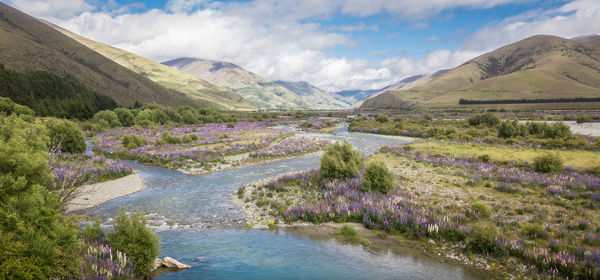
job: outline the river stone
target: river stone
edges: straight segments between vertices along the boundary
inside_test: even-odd
[[[163,260],[159,259],[161,258],[156,258],[154,261],[154,262],[152,270],[156,270],[158,268],[163,266]]]
[[[171,268],[186,269],[190,268],[190,266],[182,263],[170,257],[165,257],[162,261],[162,265],[166,267]]]

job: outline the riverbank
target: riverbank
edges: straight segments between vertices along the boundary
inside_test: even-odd
[[[136,173],[134,173],[118,179],[86,185],[78,187],[77,193],[76,197],[67,204],[65,212],[68,213],[94,207],[111,200],[137,192],[145,188],[146,186],[142,178]]]
[[[400,235],[391,235],[381,231],[371,230],[367,228],[361,223],[337,223],[329,222],[321,224],[298,223],[287,225],[284,229],[286,233],[298,236],[324,241],[334,239],[343,243],[354,243],[343,236],[332,234],[347,225],[353,227],[358,233],[360,237],[369,240],[369,245],[359,245],[368,247],[368,250],[389,251],[396,254],[407,254],[405,253],[417,254],[432,259],[437,262],[450,263],[460,266],[467,270],[480,276],[485,279],[504,279],[513,277],[514,276],[500,273],[506,269],[496,264],[492,264],[482,257],[478,256],[474,256],[470,257],[462,252],[463,248],[458,245],[447,244],[437,241],[430,240],[426,242],[421,242],[414,240],[408,239]],[[358,247],[359,243],[354,242]]]

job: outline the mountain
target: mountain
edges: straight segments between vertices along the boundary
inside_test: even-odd
[[[600,37],[600,35],[596,34],[588,34],[590,35],[585,35],[579,36],[572,38],[569,39],[575,41],[577,42],[582,43],[583,43],[597,39],[599,39]]]
[[[372,95],[382,90],[343,90],[345,91],[341,91],[334,93],[336,94],[349,99],[352,103],[355,103],[368,98]]]
[[[449,70],[440,70],[434,73],[426,75],[418,75],[412,76],[405,78],[394,84],[386,87],[382,89],[368,97],[370,99],[374,98],[388,91],[397,90],[405,90],[420,86],[449,71]],[[365,100],[363,100],[358,102],[353,105],[354,108],[360,108]],[[382,104],[387,104],[386,102]]]
[[[49,23],[52,27],[73,39],[113,61],[126,68],[143,76],[164,87],[184,94],[189,98],[195,100],[204,107],[211,107],[228,110],[256,110],[258,108],[247,101],[237,94],[225,88],[217,86],[184,72],[140,56],[130,53],[126,51],[91,40]]]
[[[320,110],[327,110],[331,109],[335,110],[344,109],[348,109],[353,102],[349,99],[331,92],[322,90],[304,81],[297,82],[275,81],[275,83],[295,93],[308,103],[314,108]]]
[[[225,87],[235,92],[243,97],[251,103],[261,108],[270,109],[312,109],[314,108],[297,95],[291,91],[265,78],[255,74],[231,63],[206,60],[194,58],[180,58],[164,62],[163,64],[183,71],[217,85]]]
[[[600,98],[600,39],[587,40],[583,43],[554,36],[537,35],[503,47],[470,60],[422,85],[406,90],[390,90],[362,103],[361,109],[379,109],[382,103],[389,108],[405,108],[412,106],[427,108],[438,108],[459,107],[459,99],[477,100],[522,100],[573,98]]]
[[[70,38],[39,20],[0,2],[0,61],[7,69],[19,72],[44,71],[60,77],[71,76],[83,84],[88,89],[99,92],[112,98],[121,106],[131,106],[137,101],[146,104],[154,102],[165,105],[190,105],[201,108],[201,103],[188,97],[182,93],[167,89],[136,73],[129,70]]]

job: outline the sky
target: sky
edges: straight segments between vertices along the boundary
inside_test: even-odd
[[[543,34],[571,38],[575,36],[600,33],[600,0],[419,0],[240,0],[236,1],[190,0],[0,0],[31,15],[42,18],[88,38],[161,62],[181,57],[193,57],[234,63],[271,80],[306,81],[322,89],[333,91],[357,89],[379,89],[407,77],[455,67],[481,54],[534,35]]]

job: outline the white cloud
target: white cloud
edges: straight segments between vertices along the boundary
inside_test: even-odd
[[[95,7],[83,0],[8,0],[5,2],[9,5],[33,15],[40,17],[51,17],[66,18],[74,16],[87,11],[92,11]]]
[[[551,11],[532,10],[480,29],[469,36],[458,50],[437,49],[429,53],[422,59],[418,60],[400,55],[380,61],[331,56],[331,50],[337,46],[355,46],[357,42],[337,31],[349,32],[363,30],[378,31],[378,26],[361,24],[353,26],[325,26],[315,23],[314,19],[327,19],[338,14],[360,17],[384,12],[396,14],[411,21],[423,19],[444,10],[458,7],[477,8],[487,8],[519,0],[438,0],[434,1],[336,0],[327,1],[313,0],[258,0],[247,2],[215,2],[208,0],[170,0],[165,6],[165,10],[151,10],[141,13],[126,13],[122,6],[107,10],[111,0],[107,1],[103,7],[94,7],[82,0],[11,0],[10,4],[95,40],[112,45],[155,60],[160,61],[186,56],[233,62],[254,72],[274,80],[307,81],[326,90],[359,89],[375,89],[389,85],[407,76],[428,73],[457,66],[471,58],[498,47],[537,34],[551,34],[566,37],[600,32],[600,5],[597,1],[583,0],[573,1]],[[387,47],[372,54],[392,55],[394,50]],[[416,21],[415,26],[427,27],[426,21]],[[388,39],[404,35],[399,34],[387,34]]]

